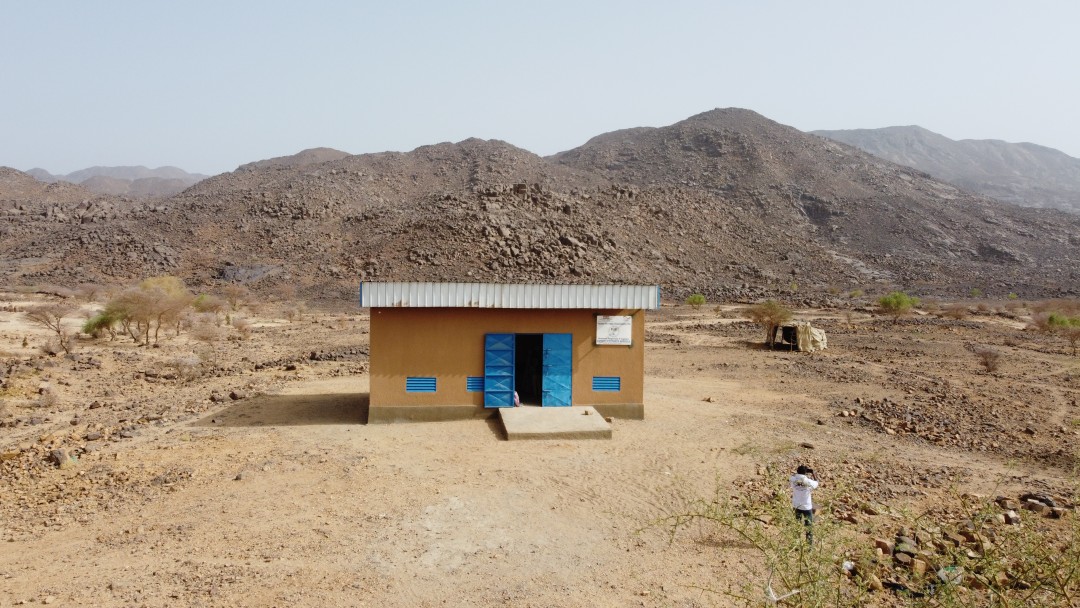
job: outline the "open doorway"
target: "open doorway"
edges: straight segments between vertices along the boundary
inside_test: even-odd
[[[515,387],[522,405],[531,405],[538,406],[542,404],[543,374],[543,334],[516,334],[515,347]]]

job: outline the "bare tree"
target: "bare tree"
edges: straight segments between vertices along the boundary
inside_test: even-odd
[[[56,334],[61,348],[66,353],[70,353],[70,340],[64,330],[62,323],[63,319],[69,316],[78,308],[74,305],[62,302],[37,305],[29,307],[25,310],[24,314],[29,321]]]
[[[1071,347],[1073,357],[1077,356],[1078,347],[1078,343],[1080,343],[1080,326],[1069,326],[1062,331],[1065,337],[1069,342]]]
[[[236,311],[245,304],[250,296],[249,290],[244,286],[236,284],[227,284],[222,289],[222,295],[228,303],[231,310]]]

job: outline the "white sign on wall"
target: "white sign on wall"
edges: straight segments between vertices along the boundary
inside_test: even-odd
[[[598,315],[597,318],[595,345],[626,345],[628,346],[632,344],[632,316],[620,316]]]

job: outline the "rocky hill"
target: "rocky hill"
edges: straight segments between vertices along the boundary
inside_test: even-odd
[[[9,214],[0,225],[0,256],[9,261],[0,273],[0,283],[118,283],[151,274],[174,273],[199,286],[235,280],[268,291],[283,283],[299,287],[308,298],[354,298],[358,279],[658,283],[677,298],[697,290],[710,296],[744,300],[765,297],[808,299],[857,288],[874,292],[900,287],[922,294],[961,294],[976,286],[988,294],[1034,297],[1076,294],[1080,281],[1080,217],[1056,211],[1020,208],[980,197],[844,145],[782,126],[748,110],[709,111],[665,128],[633,129],[602,135],[575,149],[545,159],[501,141],[468,140],[421,147],[411,152],[344,156],[324,161],[256,163],[207,179],[168,200],[136,204],[108,198],[65,205],[61,215]],[[24,204],[14,200],[0,211]]]
[[[176,167],[169,166],[152,169],[142,166],[104,167],[96,166],[63,175],[54,175],[43,169],[36,168],[26,172],[40,181],[51,183],[62,181],[78,184],[95,193],[141,199],[164,198],[176,194],[207,177],[201,174],[192,174]]]
[[[325,147],[319,148],[307,149],[295,154],[258,161],[239,166],[238,171],[249,171],[277,167],[296,167],[319,164],[347,157],[349,153]]]
[[[965,189],[1021,206],[1055,208],[1080,213],[1080,161],[1057,150],[1029,143],[1012,143],[996,140],[953,140],[917,126],[871,129],[816,131],[812,133],[854,146],[891,162],[912,167]]]

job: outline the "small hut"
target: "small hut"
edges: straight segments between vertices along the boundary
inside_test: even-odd
[[[551,285],[529,284],[363,282],[360,288],[360,306],[370,308],[370,395],[369,422],[421,421],[491,416],[496,408],[592,406],[604,416],[643,419],[644,347],[644,311],[659,308],[661,290],[656,286],[618,285]]]

